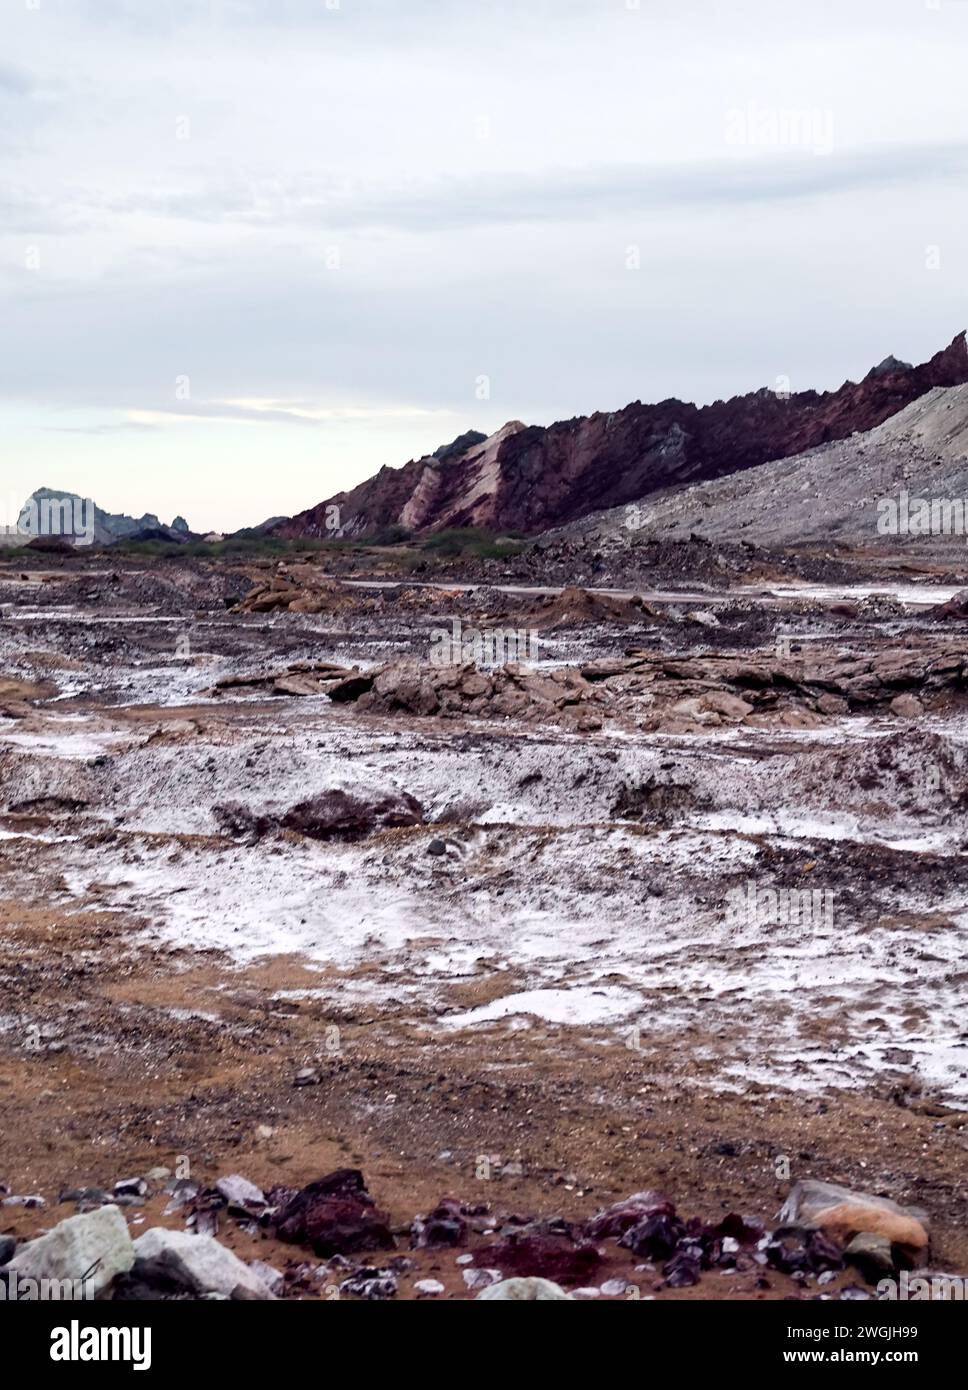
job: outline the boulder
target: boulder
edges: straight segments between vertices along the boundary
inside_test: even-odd
[[[10,1262],[9,1269],[16,1270],[21,1278],[82,1282],[85,1296],[94,1298],[108,1288],[117,1276],[127,1273],[135,1262],[135,1252],[124,1216],[116,1205],[109,1205],[64,1220],[47,1233],[21,1247]]]
[[[902,693],[894,698],[890,703],[890,710],[894,715],[905,718],[917,718],[924,713],[924,708],[919,699],[911,693]]]
[[[858,1234],[881,1236],[893,1246],[895,1264],[918,1267],[926,1264],[929,1247],[929,1226],[927,1214],[920,1208],[902,1206],[889,1199],[854,1191],[843,1186],[812,1180],[797,1182],[791,1191],[779,1215],[781,1223],[819,1228],[846,1250]]]
[[[652,1216],[660,1214],[670,1216],[675,1215],[675,1208],[663,1195],[651,1190],[635,1193],[600,1212],[589,1221],[585,1229],[588,1237],[592,1240],[621,1237],[627,1231]]]
[[[396,1246],[387,1215],[378,1210],[366,1189],[362,1173],[354,1168],[335,1171],[308,1185],[290,1199],[279,1211],[275,1223],[276,1234],[282,1240],[310,1247],[321,1257],[378,1249],[391,1249]]]
[[[715,691],[701,697],[700,703],[703,709],[722,715],[728,718],[741,719],[752,712],[753,706],[746,701],[725,691]]]
[[[672,1212],[658,1211],[628,1229],[621,1237],[619,1243],[641,1259],[652,1260],[665,1260],[673,1256],[686,1232],[685,1224]]]
[[[396,1296],[398,1289],[398,1282],[391,1270],[376,1268],[361,1268],[339,1284],[340,1293],[368,1300],[385,1300]]]
[[[460,1203],[454,1199],[443,1198],[429,1215],[416,1217],[411,1227],[411,1244],[415,1248],[458,1246],[466,1242],[467,1224]]]
[[[791,1225],[778,1227],[770,1236],[764,1250],[768,1265],[784,1274],[804,1274],[817,1275],[842,1269],[844,1261],[842,1248],[823,1231],[815,1227]]]
[[[192,1289],[196,1296],[214,1294],[229,1298],[254,1297],[266,1301],[274,1297],[263,1281],[230,1250],[211,1236],[157,1227],[148,1230],[134,1242],[134,1253],[137,1261],[133,1273],[137,1277],[139,1263],[150,1264],[155,1269],[166,1268],[177,1281]]]
[[[260,1215],[267,1205],[263,1192],[255,1185],[241,1175],[235,1174],[218,1180],[215,1185],[217,1191],[226,1201],[230,1209],[253,1215]]]
[[[885,1236],[871,1233],[860,1233],[850,1242],[845,1251],[845,1257],[848,1262],[858,1268],[870,1283],[876,1283],[879,1278],[891,1275],[896,1270],[892,1244]]]

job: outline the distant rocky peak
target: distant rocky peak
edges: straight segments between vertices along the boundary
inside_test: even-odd
[[[76,493],[44,486],[35,490],[25,502],[20,511],[17,528],[21,535],[37,540],[60,538],[74,545],[109,545],[121,540],[137,540],[141,539],[183,541],[191,536],[190,528],[183,517],[177,516],[171,527],[165,526],[154,513],[147,513],[138,518],[105,512],[92,498],[85,498]]]
[[[879,377],[895,373],[913,371],[913,364],[902,361],[893,355],[889,355],[870,370],[869,377]]]
[[[449,444],[442,446],[432,453],[433,458],[441,462],[445,462],[464,454],[471,448],[485,442],[487,435],[475,430],[469,430],[459,436]]]

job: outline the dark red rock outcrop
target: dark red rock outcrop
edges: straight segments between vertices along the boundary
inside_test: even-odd
[[[327,508],[338,505],[343,535],[371,537],[392,526],[420,533],[469,525],[536,534],[604,509],[641,499],[670,486],[716,478],[873,428],[932,388],[968,383],[968,350],[963,332],[927,363],[914,367],[888,357],[858,383],[849,381],[831,392],[806,391],[783,397],[768,388],[701,407],[673,399],[650,405],[636,402],[619,411],[576,418],[543,427],[511,423],[485,441],[471,432],[430,457],[412,461],[397,469],[387,467],[361,484],[275,526],[272,533],[283,537],[328,536]]]
[[[279,1212],[274,1223],[276,1235],[283,1240],[310,1247],[321,1257],[378,1249],[393,1249],[395,1244],[387,1216],[376,1208],[366,1189],[362,1173],[358,1170],[346,1169],[334,1172],[308,1185],[294,1196]]]

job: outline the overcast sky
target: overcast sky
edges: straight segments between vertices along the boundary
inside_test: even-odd
[[[828,388],[890,354],[921,361],[968,325],[968,0],[226,0],[7,0],[0,15],[0,510],[41,484],[91,496],[110,510],[185,514],[193,528],[233,528],[312,505],[387,464],[400,465],[472,427],[490,431],[512,418],[538,423],[673,395],[702,402],[775,383]]]

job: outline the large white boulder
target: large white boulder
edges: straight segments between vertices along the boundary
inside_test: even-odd
[[[198,1295],[213,1294],[230,1297],[237,1288],[250,1297],[268,1300],[274,1297],[263,1281],[229,1249],[210,1236],[162,1228],[151,1228],[134,1242],[134,1253],[139,1260],[160,1261],[187,1283],[193,1285]]]
[[[8,1269],[15,1270],[21,1278],[73,1281],[80,1297],[95,1298],[119,1275],[128,1272],[134,1264],[135,1251],[124,1216],[117,1206],[109,1205],[64,1220],[50,1231],[22,1247],[10,1262]]]

